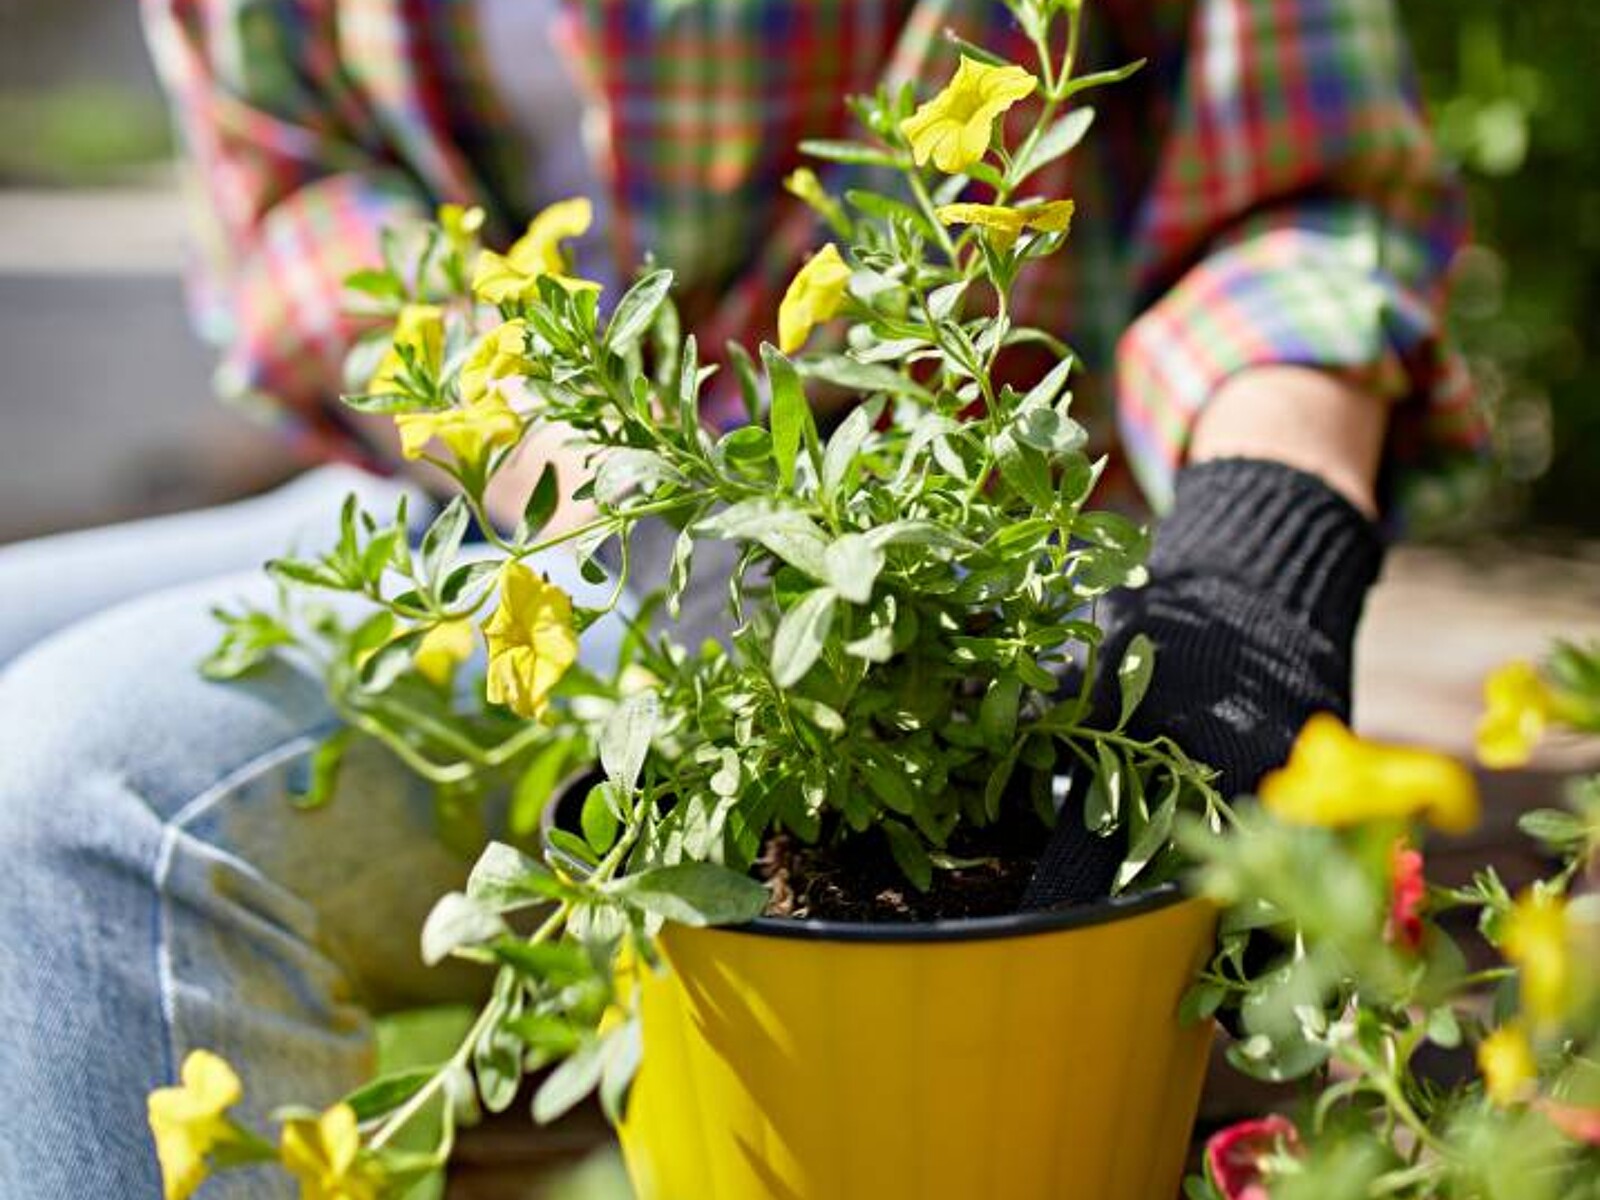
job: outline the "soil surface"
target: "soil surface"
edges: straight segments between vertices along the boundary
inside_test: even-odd
[[[935,868],[929,891],[919,891],[894,862],[883,836],[874,831],[829,844],[808,845],[783,832],[769,838],[754,870],[773,892],[767,911],[769,916],[860,922],[908,923],[1010,914],[1016,912],[1034,870],[1037,855],[1048,835],[1041,825],[1028,821],[984,829],[964,829],[953,836],[946,852],[949,859],[972,865]]]

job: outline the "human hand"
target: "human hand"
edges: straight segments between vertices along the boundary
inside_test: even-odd
[[[1319,710],[1349,717],[1354,634],[1367,590],[1378,575],[1384,547],[1374,524],[1323,481],[1288,466],[1258,459],[1225,459],[1189,466],[1179,473],[1173,513],[1158,529],[1146,587],[1113,595],[1093,693],[1095,714],[1117,713],[1116,669],[1131,638],[1142,633],[1155,645],[1154,673],[1144,700],[1128,724],[1134,737],[1170,736],[1191,756],[1215,768],[1224,797],[1252,791],[1265,773],[1283,763],[1302,724]],[[1124,851],[1121,836],[1100,837],[1082,826],[1082,788],[1073,788],[1023,902],[1030,909],[1091,900],[1108,894]]]

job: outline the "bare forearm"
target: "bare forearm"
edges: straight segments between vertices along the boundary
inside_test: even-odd
[[[1231,377],[1215,393],[1196,422],[1190,443],[1189,462],[1232,457],[1258,458],[1281,462],[1317,476],[1371,517],[1377,515],[1376,484],[1389,417],[1389,404],[1329,372],[1289,364],[1250,368]]]

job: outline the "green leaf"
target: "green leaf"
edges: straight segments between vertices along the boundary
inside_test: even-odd
[[[555,464],[546,462],[539,477],[526,502],[520,523],[515,534],[515,541],[520,544],[529,542],[545,528],[554,515],[560,500],[559,478]]]
[[[514,1101],[522,1080],[523,1040],[502,1020],[495,1023],[481,1035],[473,1049],[474,1073],[483,1107],[492,1113],[505,1112]]]
[[[614,508],[635,489],[647,495],[663,484],[683,481],[682,477],[662,456],[651,450],[632,447],[620,447],[608,451],[601,459],[595,479],[594,497],[603,507]]]
[[[536,1092],[532,1107],[533,1117],[539,1124],[547,1124],[562,1116],[593,1091],[599,1083],[604,1069],[604,1046],[596,1037],[584,1042],[550,1074]]]
[[[1219,1009],[1227,995],[1227,989],[1213,981],[1200,981],[1191,986],[1182,999],[1178,1013],[1180,1024],[1187,1026],[1210,1017]]]
[[[421,936],[421,953],[425,965],[434,966],[459,948],[487,941],[508,931],[504,921],[492,909],[460,892],[450,892],[440,898],[425,921]]]
[[[619,1124],[623,1118],[628,1092],[642,1059],[643,1045],[641,1022],[636,1014],[604,1035],[603,1067],[599,1090],[602,1109],[613,1125]]]
[[[1009,748],[1015,734],[1022,685],[1017,677],[1006,675],[992,681],[980,705],[978,723],[986,745],[993,751],[1003,751]]]
[[[932,884],[933,865],[926,848],[914,832],[900,822],[893,820],[884,820],[881,825],[889,841],[891,853],[896,863],[907,878],[919,891],[926,892]]]
[[[935,322],[942,322],[948,320],[956,310],[960,300],[971,283],[970,279],[962,279],[938,288],[928,294],[927,306],[930,317]]]
[[[845,389],[863,394],[880,393],[914,398],[925,403],[932,403],[934,397],[923,386],[899,371],[881,363],[864,362],[847,355],[831,355],[802,360],[795,364],[797,371],[806,378],[816,378]]]
[[[1117,874],[1114,887],[1120,891],[1133,881],[1144,868],[1164,850],[1170,841],[1181,789],[1175,782],[1168,790],[1134,840]]]
[[[340,728],[321,742],[311,756],[309,786],[305,793],[294,798],[295,807],[305,810],[320,808],[332,800],[346,753],[355,735],[354,728],[346,726]]]
[[[1064,99],[1089,89],[1120,82],[1130,77],[1145,66],[1148,60],[1140,58],[1121,67],[1083,75],[1069,81],[1063,91]]]
[[[1090,781],[1085,801],[1084,816],[1085,825],[1091,832],[1104,833],[1115,827],[1120,820],[1123,789],[1123,764],[1119,756],[1103,741],[1096,740],[1098,766]]]
[[[1130,639],[1117,670],[1121,707],[1117,730],[1124,729],[1146,693],[1153,674],[1155,659],[1155,647],[1147,635],[1140,633]]]
[[[354,1110],[358,1122],[366,1122],[394,1110],[413,1096],[435,1076],[438,1068],[425,1066],[391,1073],[372,1080],[346,1095],[343,1100]]]
[[[752,424],[759,420],[761,409],[761,390],[755,366],[747,350],[737,342],[729,340],[726,344],[728,360],[733,366],[748,420]]]
[[[420,546],[420,555],[425,578],[431,580],[438,578],[446,564],[453,560],[463,540],[470,518],[469,509],[463,496],[457,494],[435,518],[423,536]]]
[[[673,272],[664,268],[649,273],[632,286],[619,302],[607,328],[605,339],[605,347],[614,352],[620,352],[633,345],[649,328],[667,297],[673,282]]]
[[[361,269],[346,275],[342,283],[346,289],[381,300],[403,301],[405,297],[405,289],[400,280],[389,271],[374,269]]]
[[[847,533],[829,544],[824,554],[823,567],[826,580],[843,599],[854,604],[870,604],[874,585],[885,563],[883,551],[865,536],[857,533]]]
[[[790,360],[770,344],[762,343],[759,351],[771,385],[771,406],[768,423],[773,439],[773,452],[780,479],[785,489],[793,488],[801,445],[813,448],[817,441],[815,423],[797,370]]]
[[[1517,820],[1517,828],[1526,836],[1554,847],[1563,849],[1580,845],[1588,838],[1587,823],[1575,814],[1559,810],[1537,809],[1522,814]]]
[[[629,696],[620,703],[607,721],[600,737],[599,748],[601,763],[607,777],[625,793],[630,794],[637,788],[647,754],[659,721],[659,700],[654,692],[646,691]]]
[[[751,920],[760,915],[768,901],[767,888],[758,881],[722,866],[707,862],[685,862],[674,865],[654,868],[618,878],[605,885],[606,893],[630,906],[685,925],[698,926],[737,924]]]
[[[832,626],[837,596],[832,587],[820,587],[806,594],[783,615],[774,634],[771,653],[771,667],[776,684],[782,688],[792,687],[804,677],[820,655]]]
[[[604,855],[613,845],[620,830],[620,826],[610,794],[612,785],[608,782],[603,782],[590,789],[586,796],[581,812],[581,826],[585,839],[596,854]]]
[[[288,629],[270,615],[259,611],[250,611],[236,617],[219,609],[213,611],[213,616],[224,625],[223,637],[202,663],[200,669],[205,678],[215,680],[229,680],[237,678],[259,667],[272,657],[276,648],[295,644],[295,639]]]
[[[829,500],[835,499],[850,477],[852,468],[867,439],[872,434],[873,414],[866,406],[857,406],[839,425],[828,440],[823,457],[820,478],[821,493]]]
[[[1094,120],[1094,109],[1085,107],[1072,110],[1060,118],[1044,132],[1025,157],[1018,158],[1007,173],[1006,180],[1012,186],[1018,185],[1034,173],[1068,153],[1078,145],[1087,133]]]
[[[553,873],[541,863],[512,846],[499,842],[491,842],[481,853],[470,874],[466,886],[466,897],[485,908],[502,912],[539,903],[561,894],[562,886]]]
[[[765,498],[743,501],[700,521],[697,529],[701,534],[728,539],[759,543],[772,553],[819,582],[826,579],[825,556],[828,540],[820,527],[800,511]]]
[[[896,159],[892,154],[858,142],[824,139],[807,139],[800,142],[799,149],[802,154],[828,161],[857,165],[892,167],[896,165]]]

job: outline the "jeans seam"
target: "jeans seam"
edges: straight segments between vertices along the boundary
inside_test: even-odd
[[[176,1080],[178,1072],[176,1037],[176,983],[171,954],[169,900],[167,886],[178,845],[187,825],[204,815],[242,784],[261,772],[314,748],[319,740],[315,734],[299,734],[254,757],[228,773],[183,804],[174,815],[162,824],[156,858],[152,870],[152,883],[154,891],[154,952],[166,1079]]]

